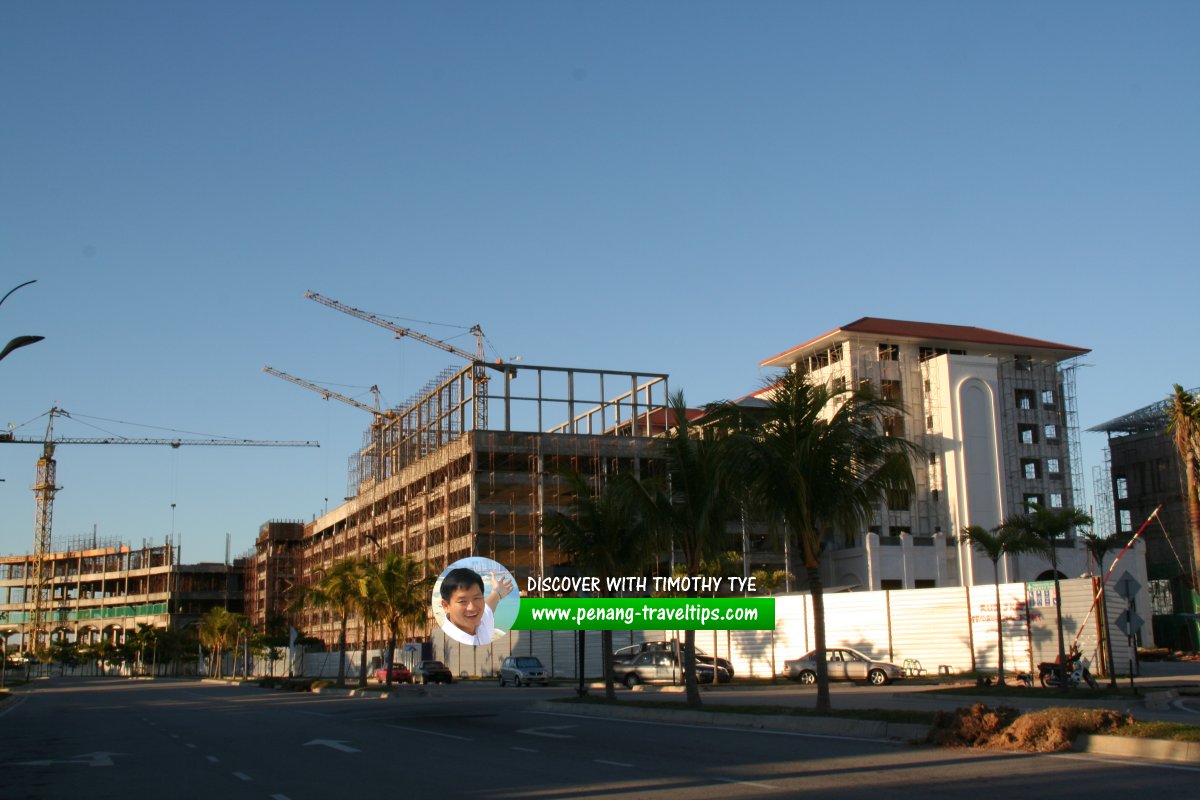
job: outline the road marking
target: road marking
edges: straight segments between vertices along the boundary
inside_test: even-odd
[[[538,753],[539,751],[535,749],[515,746],[511,746],[510,749],[521,752],[534,753]]]
[[[620,767],[633,767],[634,765],[630,763],[620,762],[601,759],[593,759],[594,763]]]
[[[253,779],[241,771],[231,773],[241,780],[246,781],[250,781]]]
[[[197,747],[198,746],[192,743],[188,743],[184,746],[191,749],[196,749]]]
[[[14,701],[10,701],[3,710],[0,710],[0,716],[1,718],[26,702],[27,697],[21,697]]]
[[[357,753],[362,751],[346,744],[344,740],[313,740],[301,746],[325,746],[340,752],[351,753]]]
[[[181,737],[177,734],[169,734],[170,738],[178,740]]]
[[[1187,701],[1183,699],[1177,699],[1172,703],[1173,707],[1185,712],[1195,714],[1200,714],[1200,711],[1187,706]]]
[[[710,779],[723,783],[749,786],[758,788],[773,789],[777,789],[778,787],[769,784],[718,777],[713,777]]]
[[[473,739],[466,737],[438,732],[414,728],[392,724],[388,724],[386,726],[392,728],[428,735],[436,736],[469,742],[473,741]]]
[[[270,796],[270,800],[290,800],[290,798],[285,795],[281,794],[274,794]]]
[[[515,732],[531,735],[549,738],[564,739],[575,738],[574,735],[550,732],[553,731],[564,730],[576,727],[575,725],[560,725],[558,726],[546,726],[534,728],[519,729]]]
[[[217,757],[210,755],[209,755],[205,758],[212,763],[219,763],[219,759]]]

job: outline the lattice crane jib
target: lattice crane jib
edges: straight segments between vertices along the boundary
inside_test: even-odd
[[[471,353],[455,346],[392,322],[365,311],[353,307],[311,291],[305,291],[305,297],[326,306],[371,323],[393,332],[396,338],[411,338],[462,358],[473,365],[472,373],[474,416],[477,429],[484,430],[488,425],[487,406],[488,383],[490,379],[484,357],[484,333],[479,325],[471,326],[470,333],[476,338],[476,353]]]
[[[55,406],[49,411],[46,434],[42,437],[22,437],[9,432],[0,434],[0,444],[35,444],[43,446],[42,456],[38,459],[34,489],[35,499],[35,532],[31,576],[33,599],[31,615],[27,629],[30,633],[29,640],[35,649],[43,631],[50,583],[46,568],[52,541],[54,497],[59,488],[56,483],[56,466],[55,453],[57,446],[65,444],[116,445],[163,445],[173,447],[192,446],[315,447],[319,444],[313,441],[289,441],[238,439],[233,438],[213,439],[100,437],[63,437],[53,435],[55,417],[70,417],[69,413]]]

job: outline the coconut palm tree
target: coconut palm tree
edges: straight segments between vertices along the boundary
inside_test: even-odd
[[[607,579],[639,573],[653,557],[656,548],[653,538],[642,523],[642,517],[634,511],[633,477],[628,475],[613,475],[596,490],[581,472],[572,470],[561,474],[569,498],[568,513],[553,511],[545,516],[544,527],[560,551],[567,555],[580,571],[598,579],[601,597],[611,597]],[[612,630],[601,630],[602,664],[606,698],[611,701],[616,699],[612,667]]]
[[[1177,384],[1168,401],[1168,429],[1183,468],[1184,486],[1186,493],[1192,555],[1192,588],[1200,588],[1200,399]]]
[[[1071,530],[1079,526],[1091,525],[1092,519],[1086,512],[1072,507],[1046,508],[1034,503],[1029,503],[1030,512],[1009,518],[1002,524],[1001,529],[1011,531],[1016,535],[1030,537],[1036,544],[1036,552],[1040,552],[1050,560],[1054,579],[1058,652],[1058,662],[1065,670],[1067,662],[1062,623],[1060,575],[1057,562],[1057,542],[1062,541]],[[1060,689],[1066,692],[1068,682],[1060,679]]]
[[[714,417],[713,426],[706,431],[691,418],[682,392],[675,392],[668,401],[671,427],[664,438],[667,474],[665,482],[642,481],[636,484],[635,506],[659,539],[659,545],[679,550],[688,575],[698,576],[703,561],[729,548],[729,523],[737,518],[740,508],[736,439],[720,435],[723,422]],[[682,659],[687,703],[699,706],[701,699],[695,673],[695,630],[686,630]],[[690,589],[687,596],[696,597],[696,590]]]
[[[1005,681],[1001,598],[999,587],[999,560],[1005,556],[1040,551],[1040,544],[1023,531],[1015,529],[999,529],[993,532],[977,524],[962,529],[961,536],[977,551],[992,561],[994,570],[994,580],[996,600],[996,614],[998,661],[998,685],[1004,685]]]
[[[434,579],[421,564],[393,551],[387,551],[378,562],[368,562],[363,565],[368,580],[367,593],[371,610],[370,617],[382,624],[387,633],[387,640],[384,663],[387,667],[393,662],[397,641],[403,641],[412,626],[424,620]],[[392,680],[391,670],[387,669],[386,685],[390,688]]]
[[[200,639],[202,644],[209,648],[212,655],[212,663],[210,667],[210,676],[218,678],[223,677],[223,651],[231,636],[235,635],[237,624],[234,614],[222,607],[216,605],[201,619],[200,632]]]
[[[836,529],[845,532],[859,531],[871,520],[885,499],[904,501],[915,489],[910,459],[917,448],[903,438],[883,433],[885,419],[901,413],[897,402],[882,399],[868,389],[834,391],[810,381],[804,373],[790,369],[766,384],[765,407],[740,409],[741,418],[749,423],[750,445],[741,458],[753,506],[765,520],[781,522],[786,535],[798,539],[813,604],[818,693],[816,706],[819,711],[831,708],[825,651],[826,641],[820,561],[824,535]]]
[[[358,562],[353,558],[347,558],[336,562],[324,572],[315,585],[307,588],[299,599],[299,604],[332,611],[338,615],[340,624],[338,645],[339,659],[337,686],[345,687],[347,631],[350,613],[356,608],[357,598],[361,595]]]
[[[774,594],[779,590],[785,587],[792,577],[786,570],[779,570],[769,571],[764,569],[755,571],[752,575],[757,592],[761,594]]]

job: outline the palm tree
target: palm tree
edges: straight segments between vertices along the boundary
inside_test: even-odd
[[[1183,467],[1192,553],[1192,588],[1200,588],[1200,399],[1177,384],[1168,401],[1168,429]]]
[[[328,609],[333,611],[339,616],[340,626],[338,647],[339,651],[339,661],[337,683],[339,687],[345,687],[347,631],[349,616],[356,606],[356,599],[360,593],[359,588],[358,563],[356,559],[348,558],[334,563],[322,576],[314,586],[308,587],[301,596],[297,605],[308,605],[316,609]]]
[[[1003,644],[1004,640],[1002,625],[1003,617],[1001,608],[999,562],[1004,556],[1039,551],[1039,544],[1022,531],[1014,529],[999,529],[993,532],[979,525],[973,525],[963,529],[961,533],[963,539],[969,542],[973,548],[993,562],[996,600],[996,614],[998,657],[998,685],[1004,685],[1005,681]]]
[[[823,533],[833,530],[858,531],[869,522],[885,499],[906,501],[915,488],[909,457],[916,449],[908,440],[883,433],[884,418],[895,416],[901,408],[895,401],[883,400],[868,389],[833,391],[811,382],[804,373],[790,369],[767,384],[766,407],[741,410],[742,418],[751,423],[752,441],[745,464],[750,468],[745,474],[754,508],[766,519],[783,523],[785,535],[797,537],[813,602],[817,679],[817,710],[830,709],[828,674],[825,658],[826,638],[820,560],[823,549]]]
[[[390,666],[393,661],[397,640],[403,641],[410,627],[424,620],[432,587],[433,579],[431,575],[421,575],[428,572],[421,564],[393,551],[387,551],[378,563],[370,562],[364,565],[368,579],[368,597],[372,608],[371,617],[383,625],[388,634],[384,662],[385,666]],[[386,685],[390,688],[392,680],[391,670],[387,669]]]
[[[210,668],[210,675],[219,678],[223,677],[223,669],[222,658],[224,649],[230,637],[235,634],[237,626],[235,615],[223,607],[215,606],[201,619],[200,634],[201,643],[208,647],[212,655],[212,664]]]
[[[714,426],[706,431],[690,419],[682,391],[671,395],[669,404],[672,426],[664,438],[667,473],[666,485],[639,481],[635,494],[638,511],[660,538],[660,544],[680,551],[688,575],[698,575],[703,561],[728,548],[729,522],[737,518],[739,507],[735,439],[721,436],[714,417]],[[685,630],[685,639],[682,659],[687,703],[699,706],[701,700],[695,674],[695,629]],[[696,590],[690,589],[687,596],[696,597]]]
[[[1060,573],[1058,569],[1056,543],[1063,540],[1070,530],[1078,526],[1091,525],[1092,519],[1087,513],[1073,507],[1045,508],[1035,503],[1029,503],[1030,512],[1006,519],[1000,529],[1012,531],[1017,535],[1030,537],[1036,544],[1036,550],[1048,558],[1051,562],[1055,591],[1056,619],[1058,647],[1058,662],[1065,671],[1067,664],[1062,623]],[[1064,678],[1059,682],[1061,691],[1067,691],[1067,682]]]
[[[778,570],[770,571],[765,570],[756,570],[752,575],[757,592],[774,595],[779,589],[784,588],[792,577],[786,570]]]
[[[550,534],[559,550],[569,557],[579,570],[598,579],[601,597],[612,597],[607,585],[610,578],[636,574],[644,568],[655,552],[654,541],[641,522],[641,517],[633,510],[632,477],[627,475],[612,476],[595,491],[587,478],[577,471],[566,471],[561,476],[567,487],[569,513],[551,512],[545,516],[544,529]],[[606,700],[616,700],[612,668],[612,631],[604,628],[601,632],[602,662]]]

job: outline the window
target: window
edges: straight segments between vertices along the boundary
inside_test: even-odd
[[[903,590],[903,580],[890,579],[881,579],[881,590]]]
[[[1022,459],[1020,463],[1022,472],[1024,478],[1030,480],[1038,479],[1041,475],[1040,462],[1036,459]]]
[[[1032,445],[1038,443],[1038,426],[1031,424],[1018,424],[1019,441],[1023,444]]]
[[[1049,507],[1056,509],[1063,508],[1063,495],[1060,493],[1051,493],[1049,496]]]
[[[886,400],[897,401],[901,400],[901,381],[885,379],[881,381],[881,397]]]
[[[829,349],[828,353],[829,357],[829,364],[840,362],[843,358],[843,345],[840,343]]]
[[[1018,409],[1025,410],[1030,410],[1034,407],[1035,399],[1035,394],[1033,390],[1023,389],[1017,389],[1015,392],[1015,402]]]
[[[1035,505],[1039,507],[1044,507],[1044,499],[1042,495],[1038,494],[1025,494],[1023,497],[1023,504],[1027,509]]]
[[[903,417],[898,415],[885,416],[882,420],[882,431],[885,436],[903,437],[905,432]]]
[[[1117,499],[1127,499],[1129,495],[1128,492],[1128,482],[1125,476],[1117,476],[1115,480],[1116,494]]]
[[[1032,360],[1030,355],[1026,354],[1019,354],[1015,356],[1014,366],[1017,371],[1030,371],[1032,368]]]
[[[845,391],[846,387],[846,380],[844,376],[837,376],[832,379],[830,386],[832,393],[840,393]]]
[[[1130,510],[1126,509],[1119,510],[1119,531],[1127,531],[1132,530],[1132,515]]]
[[[1060,462],[1058,458],[1046,458],[1046,470],[1048,475],[1060,475]]]
[[[931,415],[927,415],[926,420],[926,428],[927,432],[932,432],[934,429],[934,417]]]
[[[1056,408],[1055,401],[1056,403],[1055,390],[1043,390],[1041,394],[1043,408],[1052,409]]]
[[[1058,439],[1057,428],[1056,424],[1046,424],[1043,431],[1046,442],[1052,444],[1057,443]]]
[[[899,360],[899,346],[895,344],[880,343],[878,346],[878,360],[883,361],[895,361]]]

